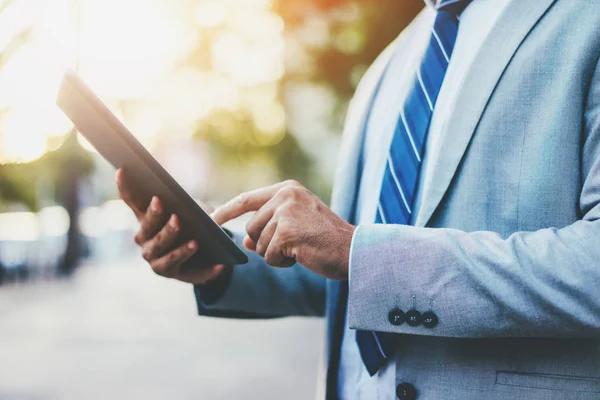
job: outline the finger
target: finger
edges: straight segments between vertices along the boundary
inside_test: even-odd
[[[182,264],[190,258],[197,250],[197,245],[195,241],[190,241],[158,259],[154,260],[150,263],[151,267],[156,274],[167,277],[178,277]]]
[[[199,201],[198,202],[199,206],[207,213],[211,213],[215,210],[213,206],[210,204],[205,202]]]
[[[244,247],[247,249],[252,251],[256,251],[256,242],[253,241],[249,236],[245,236],[243,242]]]
[[[285,268],[289,267],[295,264],[296,260],[292,258],[285,257],[285,256],[281,251],[281,249],[274,248],[270,245],[266,252],[264,257],[265,261],[268,265],[276,267]]]
[[[140,229],[135,238],[137,244],[142,244],[151,239],[158,233],[165,223],[164,209],[160,200],[158,197],[154,196],[151,201],[144,215],[139,219]]]
[[[264,256],[265,262],[269,265],[277,267],[288,267],[294,264],[295,262],[294,258],[289,258],[284,255],[283,250],[280,244],[280,241],[276,237],[276,233],[271,240],[267,249]]]
[[[121,199],[132,209],[136,216],[136,217],[140,218],[144,213],[144,207],[142,203],[139,199],[136,199],[131,189],[131,185],[128,184],[124,171],[120,167],[115,174],[115,178],[119,193]]]
[[[287,181],[240,194],[220,207],[211,214],[212,218],[220,225],[230,220],[238,217],[248,212],[255,211],[259,209],[266,203],[283,187],[291,183]]]
[[[246,225],[246,230],[249,237],[256,243],[258,243],[260,237],[267,224],[272,220],[280,202],[274,198],[269,201],[262,207],[256,212]]]
[[[163,255],[170,249],[177,238],[180,230],[179,223],[177,216],[173,214],[166,225],[150,240],[145,243],[142,248],[142,255],[145,260],[150,261]]]
[[[271,242],[276,230],[277,226],[277,220],[271,219],[264,228],[258,240],[253,240],[256,244],[256,253],[264,257],[267,250]]]

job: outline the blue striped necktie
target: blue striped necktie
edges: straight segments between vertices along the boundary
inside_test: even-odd
[[[424,150],[424,145],[435,105],[452,54],[458,31],[458,16],[472,0],[440,0],[437,9],[437,14],[429,44],[422,62],[416,74],[413,87],[399,115],[389,152],[386,157],[387,161],[377,208],[376,223],[395,224],[410,224],[414,197]],[[393,335],[375,331],[356,331],[356,338],[364,364],[372,377],[377,372],[394,350]]]

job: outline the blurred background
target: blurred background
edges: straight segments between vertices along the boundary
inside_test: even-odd
[[[113,169],[80,137],[54,103],[64,68],[75,69],[109,107],[193,197],[217,204],[243,191],[293,177],[328,201],[347,104],[367,67],[424,5],[418,0],[0,0],[0,399],[103,399],[107,398],[182,399],[189,398],[304,399],[313,397],[323,326],[320,320],[297,319],[263,322],[222,321],[196,317],[191,287],[155,277],[140,260],[132,238],[137,226],[132,213],[117,199]]]

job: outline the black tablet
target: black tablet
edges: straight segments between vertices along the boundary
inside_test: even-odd
[[[166,212],[177,214],[180,220],[181,230],[178,246],[193,238],[198,245],[197,253],[185,265],[243,264],[248,262],[247,256],[174,179],[110,111],[74,72],[66,71],[57,98],[57,104],[80,132],[100,154],[116,168],[123,168],[127,176],[135,186],[138,195],[148,204],[153,196],[158,196],[161,200]]]

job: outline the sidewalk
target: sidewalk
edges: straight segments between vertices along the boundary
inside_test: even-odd
[[[157,277],[142,263],[136,260],[122,265],[90,265],[83,267],[73,279],[67,281],[36,283],[30,285],[0,287],[0,400],[63,400],[126,399],[130,400],[241,399],[249,400],[268,399],[312,399],[314,395],[317,364],[322,345],[323,325],[322,320],[293,318],[269,321],[231,321],[197,317],[191,288],[187,285]]]

